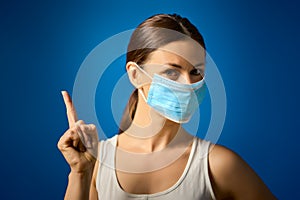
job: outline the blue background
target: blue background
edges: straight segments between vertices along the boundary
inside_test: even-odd
[[[135,27],[146,18],[157,13],[178,13],[188,18],[199,28],[205,39],[210,54],[218,66],[225,84],[228,101],[227,116],[223,132],[218,142],[238,152],[260,176],[279,199],[300,199],[299,181],[299,126],[300,122],[299,111],[299,85],[297,81],[299,69],[299,5],[294,1],[264,1],[254,0],[240,1],[236,0],[216,1],[191,0],[187,1],[172,0],[90,1],[60,1],[56,0],[46,1],[13,1],[0,2],[0,48],[1,126],[0,153],[1,151],[0,180],[1,199],[63,199],[69,168],[56,147],[57,140],[67,128],[65,110],[60,92],[63,88],[71,92],[76,73],[82,62],[89,52],[102,41],[115,34]],[[124,65],[110,71],[112,75],[123,69]]]

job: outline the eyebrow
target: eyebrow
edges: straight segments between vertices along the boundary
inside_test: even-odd
[[[168,65],[178,68],[182,69],[183,67],[180,65],[173,63],[166,63],[166,65]],[[199,63],[195,65],[193,65],[194,68],[198,66],[204,66],[204,63]]]

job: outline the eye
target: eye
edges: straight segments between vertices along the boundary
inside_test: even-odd
[[[176,70],[172,69],[168,69],[164,71],[164,75],[168,78],[172,80],[177,80],[180,74],[181,73]]]
[[[201,75],[202,77],[204,74],[202,70],[200,69],[194,68],[194,69],[190,71],[191,76],[192,75],[199,76]]]

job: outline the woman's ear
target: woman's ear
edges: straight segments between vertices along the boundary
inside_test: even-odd
[[[131,83],[132,83],[134,87],[138,88],[140,84],[139,81],[139,74],[140,72],[138,68],[136,63],[131,61],[129,61],[126,65],[126,67],[127,73]]]

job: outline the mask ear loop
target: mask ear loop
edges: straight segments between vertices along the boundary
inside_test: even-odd
[[[147,104],[147,99],[144,94],[143,91],[140,90],[142,89],[138,89],[138,91],[142,96],[142,97]]]
[[[139,93],[141,94],[145,102],[147,102],[147,99],[145,95],[141,89],[141,87],[145,86],[145,85],[149,83],[145,83],[140,85],[139,85],[138,89],[137,87]],[[152,80],[153,78],[144,70],[140,67],[137,63],[133,62],[140,71]]]
[[[152,78],[143,68],[142,70],[142,66],[141,68],[136,62],[133,62],[139,70],[140,70],[148,77],[152,80]]]

